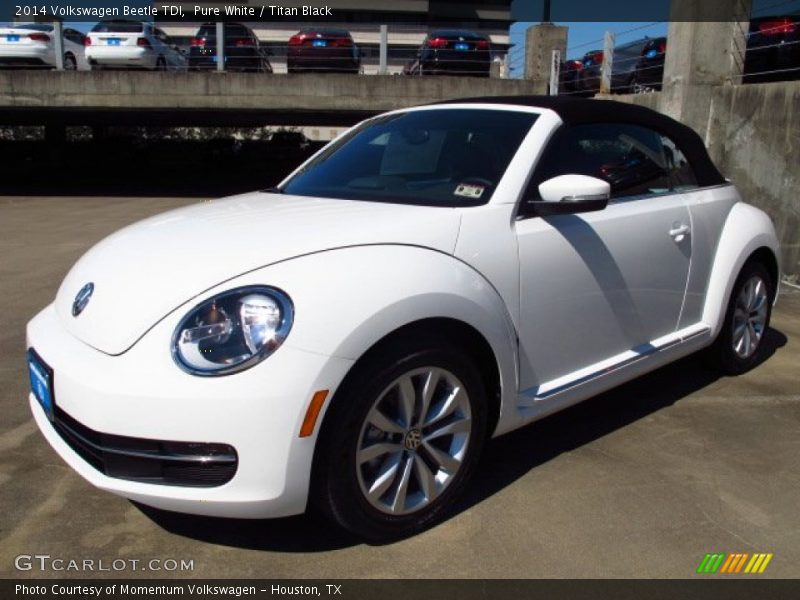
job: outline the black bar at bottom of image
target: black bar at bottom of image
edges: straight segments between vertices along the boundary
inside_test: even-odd
[[[226,599],[231,598],[288,598],[309,599],[314,598],[402,600],[433,598],[437,600],[459,600],[505,598],[516,600],[550,598],[561,600],[611,598],[616,600],[637,599],[657,600],[664,599],[699,599],[750,600],[761,598],[794,600],[800,596],[800,580],[774,579],[726,579],[721,578],[670,580],[600,579],[568,580],[450,579],[399,580],[395,579],[331,580],[187,580],[97,579],[93,580],[43,579],[8,579],[0,581],[0,597],[4,600],[28,598],[43,598],[55,600],[66,600],[90,598],[107,599],[152,598]]]

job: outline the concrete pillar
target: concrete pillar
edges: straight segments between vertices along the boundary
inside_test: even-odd
[[[502,78],[502,61],[498,58],[494,58],[490,64],[490,78]]]
[[[687,124],[703,135],[707,128],[709,115],[712,111],[712,96],[714,86],[735,84],[741,81],[749,18],[752,0],[672,0],[671,4],[667,51],[665,58],[661,111]]]
[[[55,54],[56,70],[60,71],[64,71],[64,52],[63,29],[63,23],[59,20],[53,21],[54,50]]]
[[[378,74],[381,75],[388,75],[388,26],[383,23],[380,27],[379,59]]]
[[[225,45],[226,43],[224,22],[218,21],[216,24],[216,53],[217,63],[216,67],[217,72],[223,72],[226,70],[225,59],[226,50]]]
[[[550,23],[541,23],[527,29],[526,34],[525,57],[525,65],[524,78],[533,82],[533,94],[547,94],[551,67],[552,50],[558,50],[562,57],[566,57],[567,34],[568,28],[563,26],[557,26]]]

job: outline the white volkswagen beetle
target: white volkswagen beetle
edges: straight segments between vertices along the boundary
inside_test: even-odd
[[[467,483],[485,440],[519,427],[701,349],[726,373],[741,373],[757,363],[779,280],[778,245],[770,218],[745,202],[712,164],[697,134],[673,120],[644,108],[606,101],[531,97],[469,100],[400,110],[364,121],[325,147],[272,190],[246,194],[175,210],[126,227],[93,247],[68,273],[53,303],[29,322],[27,335],[33,416],[47,440],[71,467],[96,486],[154,507],[197,514],[257,518],[297,514],[313,503],[346,528],[368,539],[387,539],[416,532],[440,519]]]

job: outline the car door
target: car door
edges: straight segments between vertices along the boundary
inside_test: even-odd
[[[534,172],[526,197],[535,200],[522,205],[516,225],[519,253],[520,283],[520,318],[519,329],[521,390],[538,397],[551,393],[563,384],[630,359],[632,355],[646,354],[655,341],[676,331],[687,282],[691,254],[690,215],[681,193],[671,184],[660,134],[639,126],[603,123],[562,127],[549,144]],[[540,217],[531,215],[530,207],[535,203],[539,183],[554,176],[571,173],[594,176],[611,183],[611,200],[605,209],[597,212]]]

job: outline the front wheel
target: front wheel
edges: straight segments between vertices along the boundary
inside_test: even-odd
[[[320,508],[343,527],[368,540],[383,541],[404,537],[425,529],[439,520],[453,504],[471,475],[483,445],[486,426],[486,403],[483,382],[476,374],[479,370],[471,359],[452,346],[438,345],[419,350],[409,345],[382,353],[378,359],[364,362],[337,394],[320,437],[315,501]]]
[[[740,374],[746,372],[760,362],[763,354],[763,338],[769,324],[774,293],[774,284],[766,268],[760,262],[749,262],[744,266],[733,287],[720,333],[708,352],[708,358],[713,366],[728,374]]]

